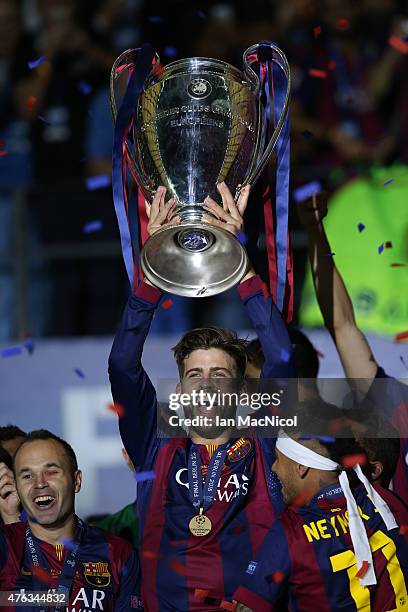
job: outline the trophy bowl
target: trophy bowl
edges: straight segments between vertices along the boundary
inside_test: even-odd
[[[278,64],[287,80],[284,108],[267,144],[266,114],[261,99],[261,89],[259,75],[252,69],[250,59],[259,46],[250,47],[244,54],[244,72],[220,60],[196,57],[177,61],[162,67],[156,54],[156,64],[145,81],[138,100],[134,120],[125,139],[131,172],[147,200],[151,202],[159,185],[167,188],[166,198],[175,198],[177,213],[181,221],[157,231],[145,243],[140,255],[140,263],[145,276],[157,287],[172,294],[195,297],[206,297],[223,292],[239,282],[247,270],[248,262],[245,250],[232,233],[202,221],[202,215],[210,213],[203,207],[206,196],[220,200],[216,185],[224,180],[237,201],[241,189],[248,183],[254,183],[270,158],[287,115],[290,89],[290,75],[288,63],[282,51],[269,42],[273,62]],[[120,95],[120,73],[116,67],[132,64],[132,50],[120,55],[112,68],[111,85],[111,104],[114,119]]]

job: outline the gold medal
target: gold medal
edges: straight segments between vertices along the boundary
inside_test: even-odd
[[[200,508],[200,513],[192,518],[189,523],[189,530],[194,536],[201,537],[208,535],[212,529],[212,525],[211,521],[208,517],[203,514],[203,508]]]

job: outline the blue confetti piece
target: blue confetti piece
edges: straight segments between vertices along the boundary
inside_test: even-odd
[[[378,248],[378,254],[381,254],[383,252],[384,248],[384,243],[382,243]]]
[[[82,229],[83,234],[88,234],[96,232],[101,230],[103,226],[102,222],[99,220],[95,220],[85,224]]]
[[[166,46],[164,50],[164,54],[166,57],[173,58],[177,55],[177,50],[175,47],[171,46]]]
[[[149,16],[148,21],[153,24],[158,24],[162,22],[163,20],[164,19],[160,16],[156,15],[151,15],[153,16]]]
[[[67,548],[69,550],[74,550],[76,547],[76,545],[72,540],[68,539],[63,539],[62,542],[63,546]]]
[[[334,443],[336,440],[336,438],[329,436],[317,436],[317,439],[322,442],[330,443]]]
[[[359,223],[357,227],[358,227],[358,231],[361,233],[365,228],[365,225],[363,223]]]
[[[97,176],[89,177],[86,181],[86,186],[88,190],[94,190],[109,186],[111,183],[111,177],[108,175],[95,175]]]
[[[302,202],[306,200],[312,196],[312,195],[320,193],[322,189],[321,183],[317,181],[313,181],[302,186],[294,190],[293,193],[294,200],[298,203]]]
[[[135,474],[134,477],[137,482],[147,481],[148,480],[152,480],[156,478],[156,473],[153,471],[144,471]]]
[[[290,359],[291,355],[289,352],[284,349],[281,349],[280,354],[280,360],[285,363],[288,363]]]
[[[91,93],[92,91],[92,86],[88,84],[88,83],[84,81],[80,81],[78,86],[80,91],[82,94],[87,95]]]
[[[239,230],[238,231],[236,235],[236,236],[242,246],[246,244],[248,240],[246,234],[243,232]]]
[[[34,342],[31,340],[29,339],[24,342],[24,346],[26,349],[29,355],[32,355],[34,351]]]
[[[46,56],[41,56],[41,57],[31,60],[27,62],[28,66],[30,69],[34,69],[36,68],[47,60]]]
[[[8,358],[13,357],[22,353],[22,347],[20,346],[15,346],[13,347],[9,347],[5,349],[2,350],[0,354],[2,358]]]
[[[391,178],[392,179],[387,179],[389,180],[385,181],[383,185],[386,186],[387,186],[394,182],[395,179]]]
[[[83,379],[84,377],[85,379],[85,374],[83,372],[80,368],[74,368],[74,372],[76,373],[78,377]]]

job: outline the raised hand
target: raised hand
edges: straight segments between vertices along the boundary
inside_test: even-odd
[[[160,185],[157,190],[154,198],[151,204],[149,202],[145,201],[146,212],[149,222],[147,226],[147,230],[150,236],[162,228],[178,223],[182,219],[177,215],[175,198],[171,198],[167,203],[165,202],[166,188]]]
[[[243,215],[247,206],[250,190],[249,184],[243,188],[236,204],[230,191],[224,181],[216,186],[222,198],[222,207],[208,196],[204,202],[204,208],[213,214],[211,215],[203,215],[202,220],[212,225],[219,227],[228,231],[235,235],[243,231]]]
[[[4,463],[0,463],[0,514],[5,524],[16,522],[19,520],[19,512],[20,500],[17,493],[15,481],[13,473]]]

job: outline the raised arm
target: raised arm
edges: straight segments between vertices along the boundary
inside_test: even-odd
[[[119,418],[119,428],[123,443],[136,468],[144,466],[149,448],[156,436],[156,394],[153,386],[142,365],[141,360],[144,343],[156,308],[161,296],[161,291],[142,282],[133,295],[131,295],[125,308],[120,325],[115,337],[109,359],[109,375],[113,400],[120,406],[118,410]]]
[[[298,213],[307,233],[309,246],[309,255],[316,295],[325,325],[334,341],[347,377],[353,379],[366,379],[359,390],[363,392],[367,391],[377,372],[378,367],[366,338],[357,326],[354,314],[353,306],[345,285],[330,253],[331,249],[323,224],[323,220],[327,213],[327,206],[325,197],[321,195],[314,195],[311,199],[298,207]]]

